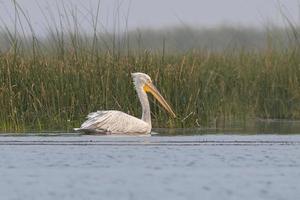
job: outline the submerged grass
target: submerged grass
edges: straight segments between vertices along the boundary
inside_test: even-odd
[[[300,119],[300,59],[299,44],[279,50],[271,45],[263,50],[255,51],[249,51],[241,49],[225,51],[195,50],[184,53],[165,53],[165,39],[162,45],[163,51],[151,51],[139,48],[131,49],[129,45],[128,36],[124,40],[116,40],[117,34],[108,35],[107,41],[98,35],[96,25],[93,24],[95,33],[90,37],[83,34],[79,31],[76,17],[73,13],[67,23],[74,22],[76,28],[66,33],[58,27],[64,27],[63,22],[52,30],[49,26],[48,39],[38,40],[31,27],[32,34],[30,38],[21,37],[18,31],[10,31],[5,25],[1,39],[9,42],[9,48],[0,54],[0,131],[5,132],[11,131],[16,132],[49,130],[70,131],[74,127],[78,127],[88,113],[96,110],[117,109],[139,117],[141,110],[139,102],[133,87],[130,73],[139,71],[149,74],[161,92],[171,104],[178,118],[172,119],[152,101],[151,105],[152,109],[153,127],[223,127],[235,120],[245,122],[250,118]],[[22,9],[15,4],[16,9],[21,13]],[[95,24],[98,19],[92,19]],[[126,46],[121,47],[120,42]]]

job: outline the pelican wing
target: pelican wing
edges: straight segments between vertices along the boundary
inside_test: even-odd
[[[87,116],[87,120],[81,125],[80,129],[76,129],[79,131],[83,131],[87,130],[90,132],[102,133],[109,134],[146,134],[150,133],[151,129],[151,126],[142,120],[122,112],[113,110],[108,110],[110,111],[99,111],[91,113]]]

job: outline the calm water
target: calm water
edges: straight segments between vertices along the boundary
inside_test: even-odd
[[[0,199],[23,199],[37,200],[44,199],[70,199],[74,200],[89,199],[217,199],[273,199],[297,199],[300,195],[300,135],[253,135],[249,136],[227,135],[201,135],[203,136],[143,137],[116,137],[82,136],[40,137],[0,137]]]

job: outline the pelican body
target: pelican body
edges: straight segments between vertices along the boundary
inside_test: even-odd
[[[106,134],[107,135],[113,134],[122,135],[141,135],[150,134],[152,129],[151,118],[151,114],[149,102],[147,94],[148,92],[152,94],[165,109],[174,117],[176,117],[175,113],[173,112],[171,108],[153,84],[151,79],[148,75],[143,73],[138,72],[136,73],[132,73],[133,82],[139,99],[142,107],[142,118],[140,119],[120,111],[113,110],[103,111],[99,111],[88,114],[87,119],[81,126],[80,128],[75,128],[74,130],[86,133]]]

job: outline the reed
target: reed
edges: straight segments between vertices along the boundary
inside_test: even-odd
[[[165,127],[173,127],[222,126],[228,121],[240,118],[244,119],[254,117],[265,118],[300,119],[300,81],[300,55],[294,52],[266,52],[258,54],[241,52],[233,54],[200,52],[174,56],[165,56],[162,63],[162,55],[145,53],[138,56],[123,56],[116,58],[108,54],[98,54],[96,59],[87,53],[76,57],[75,52],[66,52],[62,60],[45,57],[23,57],[8,53],[1,55],[0,60],[1,81],[0,100],[1,109],[0,118],[2,131],[47,130],[69,130],[73,127],[79,126],[86,114],[92,111],[104,109],[117,109],[137,116],[141,114],[140,106],[131,82],[130,72],[139,71],[146,72],[152,77],[154,82],[169,101],[178,115],[178,119],[170,119],[156,104],[152,104],[154,126]]]
[[[97,11],[93,18],[94,33],[91,35],[82,34],[74,13],[67,21],[70,25],[73,21],[72,31],[66,32],[61,29],[64,22],[54,28],[49,25],[47,38],[38,38],[31,27],[31,37],[22,35],[22,28],[12,31],[5,25],[0,36],[2,41],[8,42],[8,48],[0,53],[0,132],[46,131],[71,131],[73,127],[78,127],[88,113],[96,110],[117,109],[139,117],[142,112],[132,84],[130,73],[140,71],[149,74],[161,92],[171,104],[178,117],[172,120],[155,102],[151,101],[153,123],[154,127],[223,127],[234,120],[245,121],[256,118],[300,119],[300,65],[299,44],[295,42],[288,46],[281,49],[275,48],[272,44],[276,43],[274,39],[266,36],[266,47],[257,51],[242,48],[213,51],[208,49],[196,49],[183,52],[167,52],[164,38],[161,44],[161,50],[151,51],[147,48],[141,48],[142,39],[141,35],[136,38],[139,44],[137,48],[131,46],[130,33],[126,32],[124,38],[117,33],[109,34],[98,33],[97,24]],[[15,3],[16,15],[22,15],[22,9]],[[298,33],[297,28],[293,27],[292,33],[298,42]]]

